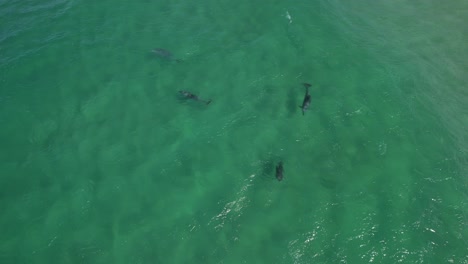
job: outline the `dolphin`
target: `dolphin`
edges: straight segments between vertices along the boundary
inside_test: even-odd
[[[311,100],[311,97],[309,93],[309,87],[311,87],[312,86],[308,83],[303,83],[306,89],[306,93],[303,100],[302,106],[298,106],[302,109],[302,113],[304,116],[305,111],[309,108]]]
[[[281,181],[283,178],[283,164],[281,160],[276,167],[276,177],[278,181]]]
[[[212,100],[211,99],[207,100],[204,100],[199,98],[194,94],[187,91],[180,90],[179,93],[183,95],[184,97],[189,99],[193,99],[197,101],[203,102],[207,105],[211,103]]]
[[[168,50],[161,48],[156,48],[151,50],[151,52],[155,54],[159,57],[169,60],[175,60],[176,62],[180,62],[183,60],[177,59],[175,59],[172,53]]]

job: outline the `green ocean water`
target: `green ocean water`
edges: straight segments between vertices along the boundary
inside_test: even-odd
[[[366,1],[362,0],[282,1],[158,1],[0,0],[0,263],[259,263],[468,263],[468,29],[468,1]],[[299,107],[305,94],[304,82],[311,83],[312,104],[303,116]],[[189,90],[203,99],[213,99],[209,105],[180,98],[178,90]],[[173,60],[156,56],[149,51],[155,48],[164,48],[173,53]],[[284,162],[284,180],[275,179],[275,165]]]

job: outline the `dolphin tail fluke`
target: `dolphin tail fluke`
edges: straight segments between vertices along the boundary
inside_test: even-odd
[[[311,87],[311,84],[307,83],[303,83],[303,85],[307,88]]]

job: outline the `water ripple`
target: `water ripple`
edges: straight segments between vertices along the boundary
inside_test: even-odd
[[[38,35],[35,41],[24,41],[25,34],[36,34],[41,29],[45,27],[49,27],[57,21],[53,21],[65,14],[73,5],[73,0],[55,0],[34,4],[29,1],[11,1],[0,4],[2,7],[0,10],[0,23],[2,26],[2,31],[0,31],[0,44],[2,44],[2,51],[3,55],[0,61],[0,67],[26,56],[37,52],[45,46],[51,43],[66,36],[66,32],[62,31],[58,32],[49,29],[43,32],[48,32],[47,35]],[[17,51],[20,47],[20,52]]]

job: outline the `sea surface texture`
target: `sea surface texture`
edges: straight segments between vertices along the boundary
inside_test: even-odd
[[[203,264],[380,263],[468,264],[468,1],[360,0],[299,0],[295,1],[211,0],[187,1],[177,0],[0,0],[0,264],[61,263],[106,264],[199,263]],[[306,91],[304,83],[310,83],[310,108],[302,113],[301,107]],[[281,160],[284,166],[283,179],[278,181],[274,171]],[[183,97],[179,90],[192,92],[199,100]]]

